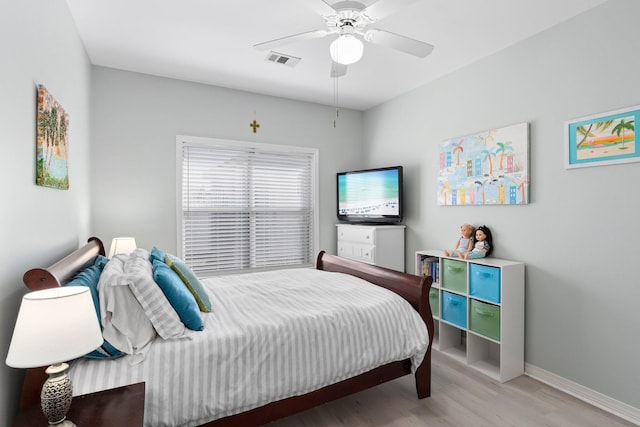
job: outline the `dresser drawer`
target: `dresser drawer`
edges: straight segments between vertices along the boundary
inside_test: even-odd
[[[462,293],[467,293],[467,262],[448,259],[443,259],[442,262],[441,283],[442,288],[448,289]]]
[[[351,258],[354,256],[353,253],[353,245],[350,243],[342,242],[338,241],[337,248],[337,255],[343,257]]]
[[[474,332],[500,342],[500,323],[501,311],[499,306],[494,305],[471,299],[470,302],[470,313],[469,320],[470,324],[469,329]]]
[[[467,300],[465,296],[455,294],[444,291],[442,293],[442,306],[441,319],[456,325],[462,328],[467,328]]]
[[[366,244],[375,245],[376,237],[376,229],[372,227],[358,226],[347,226],[343,227],[338,227],[338,240],[341,240]]]
[[[500,268],[474,264],[470,264],[469,271],[469,294],[474,297],[499,304],[500,302]]]
[[[360,248],[358,252],[359,252],[360,256],[361,259],[366,262],[373,262],[375,258],[375,250],[376,250],[375,246],[369,245],[355,245]]]
[[[375,260],[375,246],[371,245],[358,244],[348,241],[343,242],[339,241],[337,246],[338,248],[337,254],[340,256],[353,259],[371,263]]]

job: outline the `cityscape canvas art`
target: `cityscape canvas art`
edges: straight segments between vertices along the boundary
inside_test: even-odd
[[[465,136],[449,139],[439,144],[438,191],[437,195],[438,205],[516,205],[527,204],[529,199],[528,153],[529,137],[528,122],[489,130]]]

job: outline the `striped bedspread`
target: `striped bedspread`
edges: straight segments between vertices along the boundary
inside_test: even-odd
[[[183,338],[167,340],[155,339],[143,363],[132,364],[128,356],[112,361],[80,359],[73,363],[70,371],[75,396],[142,381],[146,381],[145,426],[195,426],[288,397],[306,393],[367,371],[388,362],[411,358],[414,370],[423,359],[428,345],[428,332],[417,312],[403,299],[392,292],[351,276],[312,269],[287,270],[210,278],[203,281],[212,300],[213,312],[203,314],[205,329],[201,332],[188,331]]]

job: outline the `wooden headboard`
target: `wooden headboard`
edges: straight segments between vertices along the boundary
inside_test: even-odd
[[[65,257],[48,268],[35,268],[28,271],[24,274],[23,279],[26,286],[32,291],[61,286],[65,284],[75,276],[79,271],[92,264],[98,255],[106,255],[103,243],[98,237],[90,237],[85,245]]]

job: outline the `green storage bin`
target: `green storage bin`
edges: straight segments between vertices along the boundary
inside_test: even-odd
[[[500,306],[485,303],[471,298],[470,303],[470,314],[469,318],[470,326],[470,330],[474,332],[500,342]]]
[[[433,289],[430,289],[429,297],[429,301],[431,310],[434,317],[438,317],[439,315],[439,290],[437,289],[431,288]]]
[[[441,285],[442,287],[456,292],[465,293],[467,292],[467,262],[448,259],[443,259],[443,270],[441,280]]]

